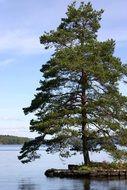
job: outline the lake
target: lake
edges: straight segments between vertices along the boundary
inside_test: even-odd
[[[68,163],[81,163],[82,159],[81,155],[76,156],[71,158],[70,157],[68,161],[62,161],[60,160],[58,155],[49,155],[42,151],[42,158],[28,164],[22,164],[17,158],[18,153],[19,155],[20,146],[16,145],[0,145],[0,190],[127,190],[127,179],[109,180],[102,179],[98,180],[92,180],[78,179],[52,178],[48,178],[44,175],[44,171],[47,169],[52,168],[66,168]],[[92,157],[96,160],[101,160],[108,159],[104,153],[100,154],[102,155],[92,154],[91,157]]]

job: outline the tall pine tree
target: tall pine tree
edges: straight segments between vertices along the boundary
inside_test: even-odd
[[[24,163],[31,161],[38,157],[37,151],[42,144],[48,152],[52,153],[58,151],[62,157],[67,157],[76,152],[79,151],[83,154],[85,164],[90,163],[89,151],[99,151],[104,150],[112,155],[115,159],[126,159],[127,154],[124,148],[127,144],[127,97],[123,96],[119,91],[119,83],[123,81],[127,75],[127,69],[126,65],[122,64],[120,59],[114,56],[115,41],[114,43],[113,39],[101,42],[97,40],[97,32],[100,27],[101,14],[103,13],[103,10],[97,11],[93,9],[91,3],[85,4],[82,2],[78,8],[76,6],[76,1],[69,6],[66,14],[66,18],[62,18],[60,24],[56,30],[53,30],[48,33],[46,31],[40,38],[40,43],[45,45],[45,49],[52,48],[54,49],[54,53],[46,64],[42,65],[41,71],[43,76],[38,89],[37,87],[37,93],[32,101],[30,106],[24,109],[25,114],[35,112],[36,119],[31,120],[30,125],[30,132],[38,132],[39,136],[29,142],[26,142],[22,148],[20,154],[19,159]]]

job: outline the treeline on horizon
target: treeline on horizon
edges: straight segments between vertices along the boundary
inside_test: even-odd
[[[0,135],[0,144],[22,144],[29,141],[30,139],[26,137],[11,136],[9,135]]]

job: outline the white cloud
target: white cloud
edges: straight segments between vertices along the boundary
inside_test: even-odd
[[[14,58],[10,58],[8,59],[0,60],[0,67],[3,66],[1,67],[9,65],[15,62],[15,59]]]
[[[15,127],[12,125],[11,124],[9,128],[9,126],[0,127],[0,134],[3,135],[9,135],[18,136],[31,137],[35,136],[35,134],[31,134],[29,131],[29,128],[25,126],[21,126]]]
[[[39,36],[45,31],[49,31],[49,30],[57,27],[60,22],[61,17],[64,17],[67,9],[67,5],[71,3],[74,0],[67,0],[66,2],[62,0],[60,5],[58,0],[51,2],[49,0],[43,3],[41,0],[37,3],[33,0],[31,1],[31,5],[30,3],[23,0],[22,2],[18,2],[14,0],[13,4],[8,0],[7,5],[5,9],[8,14],[6,15],[1,9],[0,15],[2,19],[0,21],[0,52],[10,51],[14,51],[15,53],[24,54],[39,54],[45,52],[44,47],[40,44],[39,40]],[[106,10],[102,16],[102,23],[101,32],[99,32],[100,37],[98,38],[103,39],[112,38],[118,41],[125,40],[127,39],[126,30],[127,32],[127,27],[125,24],[127,17],[126,11],[127,1],[125,0],[121,1],[117,1],[113,0],[110,2],[106,0],[101,0],[101,2],[96,0],[91,0],[95,9],[102,9]],[[120,9],[122,10],[119,15],[118,13]],[[77,0],[78,4],[82,0]],[[14,11],[14,4],[16,9]],[[34,9],[34,14],[32,13]]]
[[[12,116],[0,116],[0,121],[18,121],[18,122],[22,121],[22,119]]]
[[[31,34],[27,31],[15,30],[16,31],[11,31],[0,34],[0,52],[9,51],[15,51],[15,53],[26,54],[32,54],[41,53],[44,49],[40,44],[39,40],[39,36],[38,36],[34,34],[33,35]]]

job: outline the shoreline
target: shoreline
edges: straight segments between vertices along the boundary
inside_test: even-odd
[[[46,178],[47,177],[51,177],[68,178],[93,178],[91,177],[97,178],[108,177],[106,178],[113,177],[123,177],[127,178],[127,170],[119,169],[114,169],[116,170],[110,169],[101,169],[101,170],[99,169],[95,171],[90,172],[88,171],[79,171],[75,170],[63,169],[57,169],[51,168],[53,169],[49,169],[45,171]]]
[[[46,170],[44,174],[47,176],[45,177],[51,177],[68,178],[111,178],[113,177],[118,178],[122,177],[127,178],[127,168],[123,169],[125,168],[118,169],[108,168],[109,169],[101,168],[97,168],[94,170],[89,171],[87,170],[78,170],[78,166],[76,165],[68,165],[68,169],[57,169],[53,168]]]

